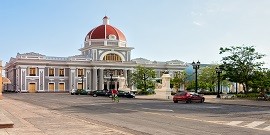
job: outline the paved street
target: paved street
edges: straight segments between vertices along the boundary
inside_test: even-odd
[[[270,108],[267,106],[245,105],[231,104],[233,105],[224,104],[219,101],[207,101],[203,104],[199,103],[194,103],[190,104],[180,103],[175,104],[171,101],[136,99],[128,99],[124,98],[120,99],[120,103],[113,103],[110,98],[102,97],[94,97],[83,95],[70,95],[66,93],[9,93],[4,95],[5,99],[0,102],[6,114],[14,123],[14,128],[0,129],[10,134],[27,134],[27,131],[32,129],[35,134],[74,134],[78,135],[99,134],[148,134],[167,135],[171,134],[220,135],[232,134],[237,135],[266,135],[270,134]]]

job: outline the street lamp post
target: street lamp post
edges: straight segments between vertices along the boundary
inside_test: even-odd
[[[197,73],[197,69],[198,70],[200,66],[200,62],[198,61],[196,64],[193,60],[192,65],[194,70],[195,68],[195,93],[197,93],[198,87]]]
[[[215,68],[217,74],[218,80],[218,87],[217,98],[220,98],[220,75],[222,72],[222,68],[220,66]]]
[[[82,83],[82,91],[84,87],[83,88],[84,79],[84,75],[81,75]]]
[[[112,91],[113,88],[112,87],[113,78],[112,80],[113,73],[110,73],[110,90]]]

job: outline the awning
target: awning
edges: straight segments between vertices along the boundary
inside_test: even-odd
[[[11,82],[8,78],[4,77],[2,77],[2,84],[11,84]]]

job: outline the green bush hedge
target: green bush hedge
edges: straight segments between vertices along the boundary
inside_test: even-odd
[[[200,92],[197,94],[210,95],[217,95],[217,92],[211,91],[213,92],[207,91],[203,91],[205,92]]]
[[[144,90],[140,91],[136,94],[139,95],[151,95],[156,93],[153,91],[142,91]]]
[[[252,99],[257,99],[257,98],[259,95],[259,93],[248,93],[246,94],[237,94],[235,95],[239,98]]]

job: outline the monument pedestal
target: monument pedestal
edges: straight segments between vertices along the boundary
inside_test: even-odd
[[[119,83],[119,87],[118,90],[122,90],[126,92],[130,92],[131,90],[131,89],[127,87],[126,83],[126,79],[122,76],[118,78]]]
[[[172,99],[170,85],[170,75],[167,73],[166,73],[162,75],[162,87],[159,89],[155,89],[156,94],[155,97],[155,98],[164,99],[170,99],[168,100]]]
[[[155,98],[162,99],[172,99],[171,92],[171,90],[169,89],[155,89],[156,95],[155,93]]]

